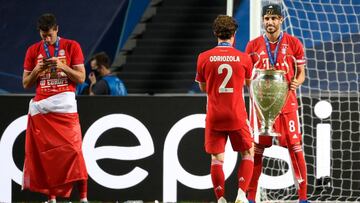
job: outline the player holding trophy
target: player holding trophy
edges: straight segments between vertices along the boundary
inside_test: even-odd
[[[277,138],[280,145],[287,148],[290,154],[293,170],[298,187],[299,203],[307,203],[307,178],[306,165],[302,148],[302,135],[300,131],[299,117],[297,112],[298,106],[296,90],[305,80],[305,59],[303,46],[299,39],[286,33],[281,30],[281,26],[284,19],[281,12],[281,7],[275,4],[271,4],[263,7],[262,11],[263,23],[265,34],[258,37],[247,44],[246,52],[251,55],[254,64],[255,72],[259,75],[266,75],[266,78],[283,78],[287,84],[285,89],[286,94],[281,96],[284,100],[284,105],[275,114],[279,114],[273,117],[274,122],[269,126],[263,126],[267,124],[262,119],[269,117],[269,110],[275,102],[270,102],[269,98],[277,97],[283,86],[279,83],[280,85],[273,85],[277,88],[270,89],[270,92],[265,89],[258,88],[264,86],[270,87],[272,84],[253,83],[256,79],[252,81],[251,88],[252,96],[256,105],[252,106],[258,111],[251,116],[256,121],[253,122],[255,134],[260,130],[259,142],[255,142],[254,169],[253,175],[249,187],[247,197],[250,203],[255,203],[255,199],[258,182],[262,169],[262,160],[264,149],[272,145],[273,136],[278,134]]]

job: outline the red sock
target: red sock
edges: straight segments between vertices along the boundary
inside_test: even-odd
[[[79,193],[80,195],[80,199],[87,198],[87,180],[80,180],[78,181],[77,181]]]
[[[238,174],[237,172],[238,178],[238,187],[242,189],[245,193],[247,191],[249,184],[252,178],[254,165],[254,159],[252,156],[248,155],[242,157],[242,160],[238,169]]]
[[[307,170],[305,161],[304,154],[300,145],[295,145],[291,147],[291,149],[294,153],[297,163],[298,169],[300,172],[301,176],[303,180],[299,185],[298,195],[300,200],[307,200]]]
[[[256,197],[256,194],[258,185],[258,181],[262,171],[262,165],[263,161],[262,157],[263,157],[264,148],[260,148],[255,146],[254,164],[253,175],[252,173],[252,178],[249,185],[247,195],[248,200],[250,200],[255,201]]]
[[[211,164],[211,168],[210,172],[215,194],[217,199],[218,199],[223,196],[224,196],[225,186],[225,179],[223,169],[223,161],[216,160],[212,160]]]

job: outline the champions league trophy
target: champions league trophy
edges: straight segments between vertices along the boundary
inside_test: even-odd
[[[273,132],[272,128],[275,120],[281,111],[287,99],[289,90],[289,85],[285,77],[286,71],[281,70],[269,69],[255,69],[253,73],[253,78],[251,82],[250,89],[250,93],[255,104],[255,108],[258,116],[260,117],[261,125],[259,136],[279,136],[279,133]],[[289,70],[289,67],[286,61],[286,55],[284,58],[285,65]],[[295,74],[297,70],[296,59],[295,62]]]

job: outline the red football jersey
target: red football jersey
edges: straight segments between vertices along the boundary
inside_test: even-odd
[[[36,92],[35,101],[40,100],[59,93],[64,92],[70,91],[75,92],[76,88],[76,83],[70,80],[64,72],[59,69],[55,71],[51,72],[50,68],[40,75],[37,81],[36,88]],[[82,51],[80,45],[76,41],[60,38],[59,43],[59,47],[58,58],[64,63],[71,67],[74,65],[79,65],[84,64],[84,59]],[[26,54],[24,64],[24,71],[28,71],[31,72],[39,61],[43,60],[43,58],[46,58],[46,53],[44,47],[44,42],[45,41],[41,40],[28,48]],[[49,45],[48,48],[51,56],[54,56],[55,45]]]
[[[246,54],[241,52],[230,46],[217,46],[198,55],[196,81],[202,83],[206,83],[207,103],[206,127],[216,130],[235,130],[239,129],[245,125],[248,118],[243,97],[243,87],[245,82],[245,78],[250,79],[252,66],[251,58]]]
[[[277,60],[275,65],[275,69],[280,70],[284,70],[286,73],[285,77],[290,85],[290,82],[294,76],[295,69],[294,64],[294,60],[291,56],[286,57],[286,61],[290,68],[287,68],[284,62],[284,57],[288,55],[294,56],[298,65],[303,65],[306,63],[303,46],[299,39],[284,32],[283,37],[281,41],[279,46]],[[261,36],[249,42],[246,48],[246,53],[250,54],[253,53],[258,53],[251,56],[252,60],[255,65],[258,60],[258,56],[260,56],[260,60],[256,68],[263,69],[270,69],[271,67],[265,41],[264,36]],[[296,95],[296,91],[289,91],[288,99],[282,110],[283,113],[288,112],[296,111],[298,108],[298,104]],[[270,48],[273,55],[276,48],[277,43],[270,43]]]

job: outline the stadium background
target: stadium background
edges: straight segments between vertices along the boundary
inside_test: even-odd
[[[97,161],[101,168],[109,174],[120,176],[128,173],[137,166],[149,172],[148,176],[138,184],[126,188],[116,189],[103,186],[90,177],[89,186],[89,199],[109,201],[141,200],[148,201],[164,199],[164,144],[170,130],[180,120],[190,115],[205,113],[205,98],[193,85],[196,57],[199,52],[215,45],[211,30],[211,22],[217,14],[225,14],[226,2],[222,0],[207,1],[193,0],[178,1],[172,0],[148,0],[138,1],[134,0],[80,1],[45,1],[29,2],[16,0],[1,2],[0,11],[0,47],[1,51],[0,78],[1,100],[0,127],[0,162],[4,167],[0,184],[2,193],[0,197],[5,198],[10,180],[12,201],[44,201],[44,196],[28,192],[21,192],[17,171],[21,169],[23,161],[24,132],[5,134],[11,125],[17,119],[26,114],[29,97],[33,90],[24,91],[21,84],[23,58],[27,47],[40,39],[36,27],[36,18],[44,12],[53,12],[58,17],[60,36],[76,40],[82,45],[87,65],[90,56],[99,51],[106,51],[114,61],[112,68],[122,77],[129,89],[130,96],[126,98],[80,96],[78,100],[82,130],[85,135],[92,123],[105,116],[115,114],[124,114],[132,116],[144,124],[152,137],[154,152],[147,157],[132,161],[117,160],[112,158],[104,158]],[[311,199],[324,200],[360,201],[360,145],[359,106],[360,39],[359,21],[360,1],[315,0],[317,1],[283,1],[286,17],[284,29],[300,38],[304,43],[308,60],[307,78],[300,92],[303,109],[300,113],[302,117],[304,137],[304,145],[309,174],[309,195]],[[178,156],[182,167],[190,173],[200,176],[207,175],[209,158],[203,152],[203,129],[199,126],[187,132],[179,146]],[[316,125],[325,123],[331,125],[331,173],[328,177],[316,178]],[[250,35],[250,0],[236,0],[234,4],[234,15],[240,23],[236,41],[236,47],[243,51]],[[122,128],[115,128],[104,132],[95,146],[135,146],[141,143],[130,131]],[[177,201],[210,201],[214,199],[211,189],[194,189],[180,182],[177,185]],[[262,190],[263,200],[284,199],[294,199],[296,192],[293,186],[279,190]],[[275,170],[269,169],[263,172],[276,177],[284,173],[289,169],[283,161],[269,158],[264,164]],[[328,117],[321,119],[314,112],[314,107],[320,99],[331,103],[333,113]],[[236,184],[235,173],[230,173],[227,184],[229,199],[235,199],[235,190],[229,189]],[[13,135],[16,139],[13,148],[6,146],[5,135]],[[12,168],[12,159],[18,169]]]

